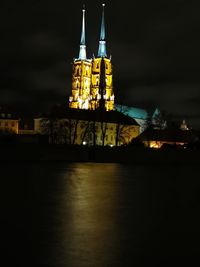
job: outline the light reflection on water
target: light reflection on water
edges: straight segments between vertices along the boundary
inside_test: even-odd
[[[126,261],[123,257],[128,251],[126,245],[134,246],[131,251],[135,253],[134,258],[137,252],[137,242],[144,238],[145,231],[141,231],[138,229],[140,213],[138,206],[142,200],[141,188],[140,183],[143,184],[142,178],[137,186],[137,177],[139,177],[140,166],[131,169],[135,174],[130,171],[130,167],[125,167],[119,164],[112,164],[78,163],[72,164],[62,171],[59,178],[62,182],[62,192],[58,207],[57,213],[58,218],[62,218],[53,241],[61,247],[55,247],[53,246],[49,249],[53,249],[47,256],[47,263],[57,261],[57,264],[67,264],[67,266],[117,266],[119,260]],[[131,227],[131,232],[127,233],[129,227]],[[134,233],[134,239],[130,236]],[[126,188],[129,191],[125,192]]]
[[[116,243],[117,239],[117,235],[115,223],[116,219],[115,210],[112,208],[116,207],[117,201],[117,191],[116,185],[119,178],[117,174],[118,170],[118,165],[113,164],[111,165],[94,164],[84,165],[78,165],[76,164],[74,169],[70,174],[69,178],[71,183],[70,190],[70,205],[67,206],[69,212],[70,222],[65,232],[63,240],[64,245],[70,253],[69,258],[69,263],[77,267],[80,263],[84,265],[91,264],[94,266],[99,266],[99,261],[106,264],[108,255],[107,255],[109,247],[111,247],[113,242]],[[65,194],[66,202],[68,202],[68,194]],[[105,178],[108,181],[105,183]]]
[[[4,186],[10,193],[9,198],[7,193],[3,195],[7,208],[4,218],[5,225],[9,225],[10,241],[6,235],[5,241],[15,247],[15,260],[21,260],[21,252],[34,263],[43,263],[53,266],[83,267],[90,266],[100,267],[109,266],[147,266],[150,262],[155,266],[174,266],[185,261],[197,260],[200,254],[199,243],[199,194],[198,190],[200,183],[198,178],[190,174],[200,171],[198,166],[166,165],[129,165],[94,163],[75,163],[71,164],[59,163],[48,164],[44,163],[16,164],[12,169],[7,166],[2,166],[1,170],[4,178]],[[22,174],[16,181],[16,173]]]

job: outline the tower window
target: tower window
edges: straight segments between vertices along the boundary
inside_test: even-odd
[[[79,76],[80,75],[79,68],[78,66],[76,70],[76,75]]]
[[[96,68],[99,69],[99,63],[97,62]]]
[[[86,75],[87,77],[89,72],[88,71],[88,65],[86,68]]]

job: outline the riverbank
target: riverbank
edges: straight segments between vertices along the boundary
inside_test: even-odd
[[[194,149],[177,149],[173,148],[164,150],[157,150],[140,147],[92,147],[80,146],[58,145],[47,145],[28,144],[24,145],[1,145],[0,161],[56,161],[79,162],[100,162],[135,163],[182,163],[187,162],[196,163],[200,163],[200,150]]]

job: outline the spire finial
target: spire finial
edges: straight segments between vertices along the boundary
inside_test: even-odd
[[[82,14],[82,29],[81,33],[80,48],[79,55],[79,59],[86,59],[86,51],[85,36],[85,5],[83,5]]]
[[[105,24],[104,11],[105,3],[103,3],[102,6],[102,18],[101,25],[100,38],[99,45],[98,56],[101,57],[105,57],[107,56],[106,52],[106,48],[105,33]]]

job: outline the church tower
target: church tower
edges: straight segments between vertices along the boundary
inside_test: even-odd
[[[109,59],[107,56],[106,46],[105,33],[105,25],[104,10],[105,4],[102,4],[102,18],[101,23],[100,36],[98,52],[97,57],[94,57],[92,61],[92,69],[91,90],[91,94],[90,109],[94,109],[99,108],[103,109],[107,111],[115,109],[114,108],[114,97],[112,79],[112,69],[111,56]]]
[[[91,60],[92,59],[87,59],[86,53],[85,32],[85,9],[82,10],[82,28],[79,53],[79,58],[73,61],[72,78],[72,94],[69,98],[69,107],[79,109],[89,109],[94,110],[99,108],[106,111],[114,110],[114,97],[112,79],[112,68],[111,57],[108,59],[106,50],[105,29],[105,25],[104,10],[105,4],[102,4],[102,17],[101,24],[99,45],[97,57],[95,57]]]
[[[85,31],[85,10],[83,7],[82,14],[82,27],[80,45],[79,51],[79,55],[78,59],[74,59],[73,63],[72,72],[72,94],[69,98],[69,106],[70,108],[83,109],[89,109],[90,90],[91,86],[91,75],[92,63],[90,59],[87,59],[86,52]]]

